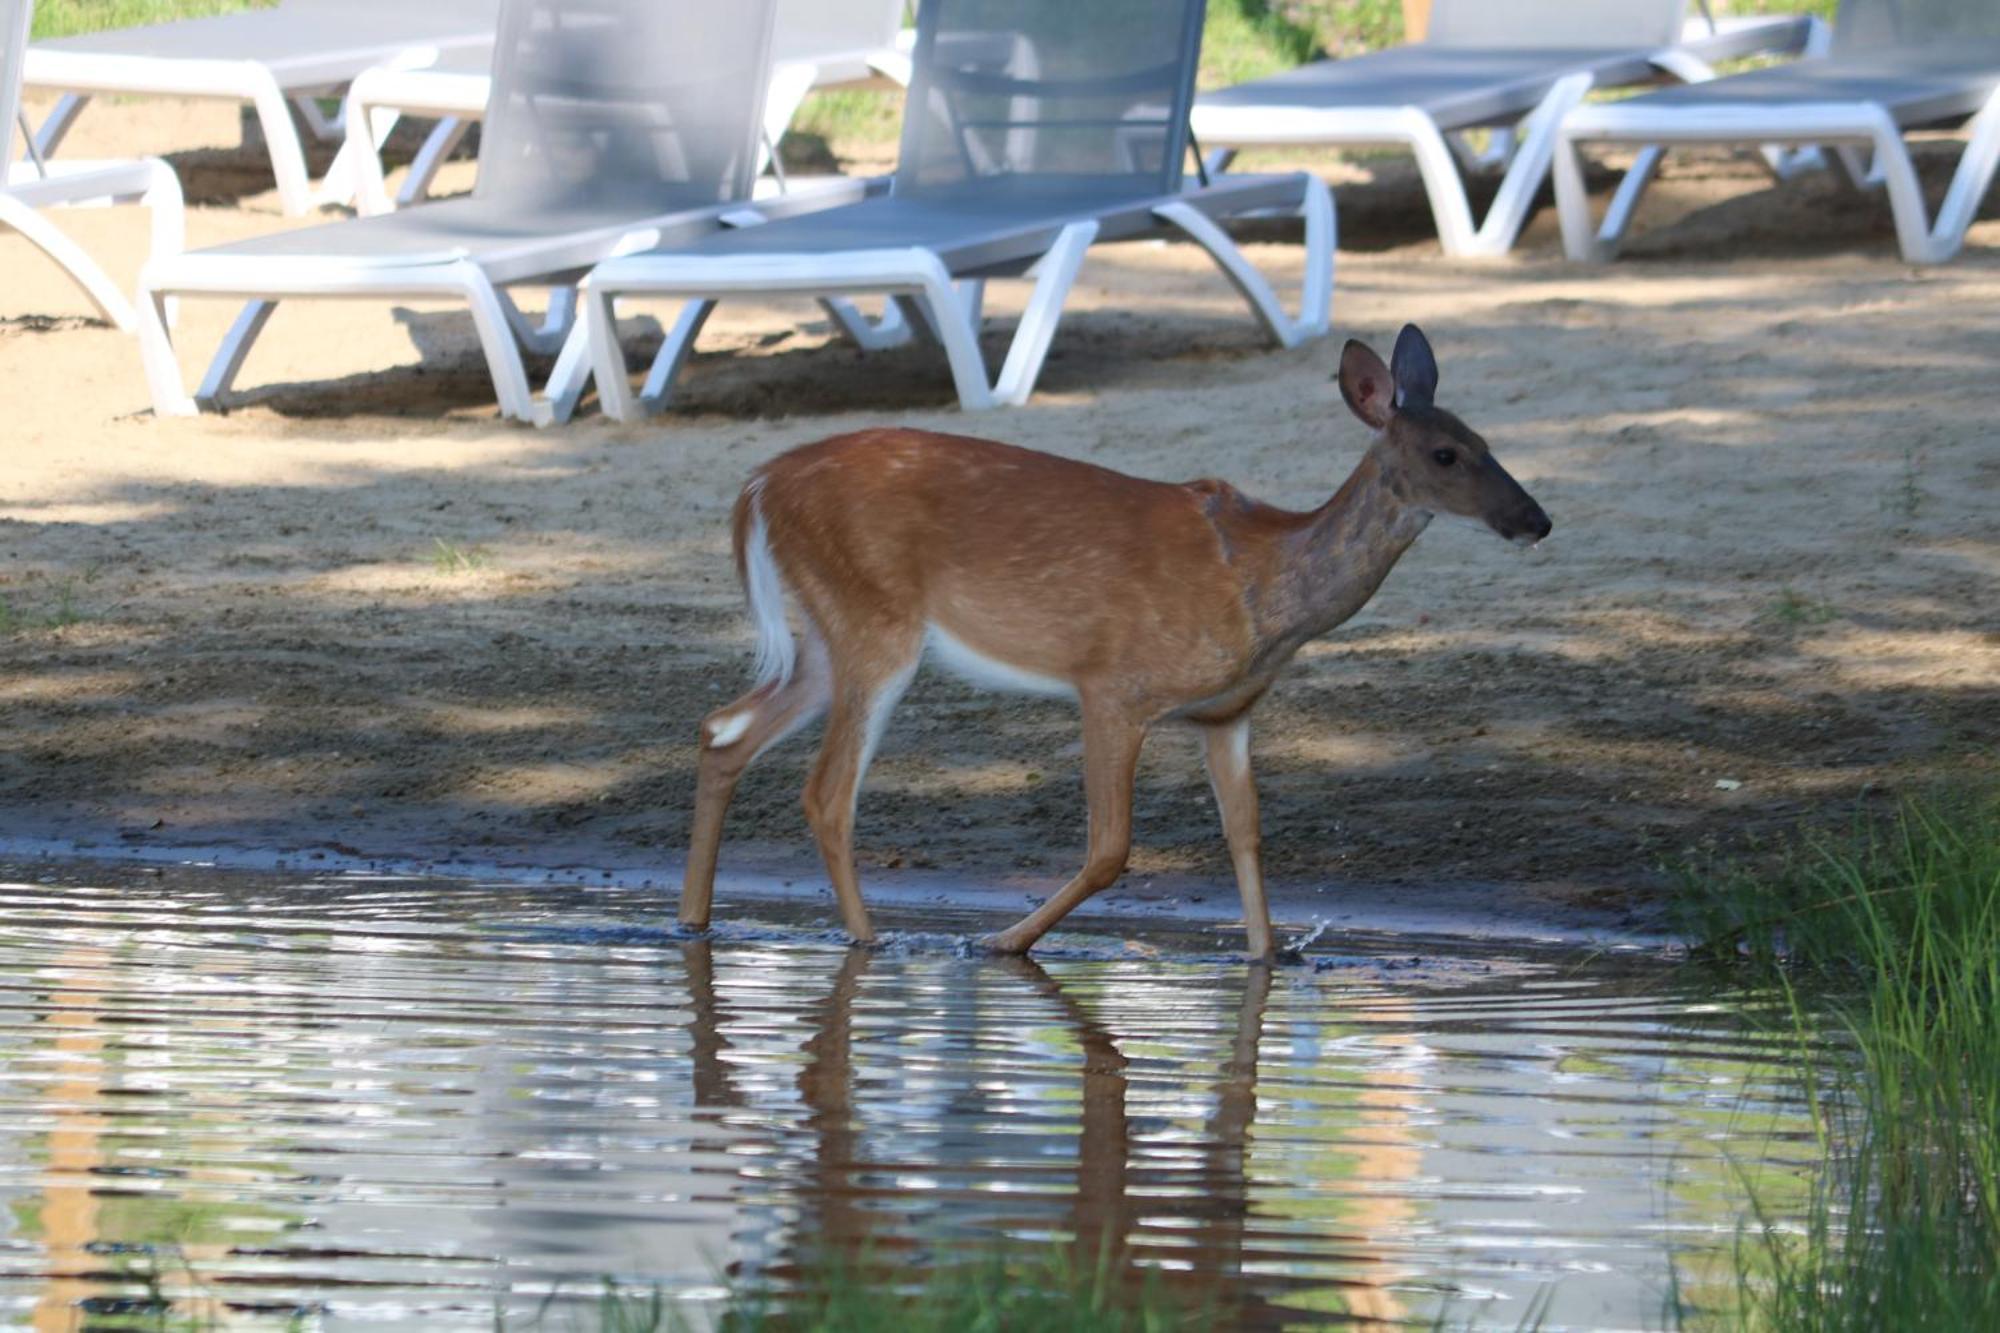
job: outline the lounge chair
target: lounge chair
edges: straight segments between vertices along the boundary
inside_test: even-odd
[[[1213,171],[1221,171],[1242,147],[1392,145],[1412,150],[1446,254],[1490,258],[1511,250],[1548,172],[1557,125],[1592,90],[1652,81],[1664,75],[1692,82],[1713,77],[1712,62],[1763,52],[1796,51],[1809,39],[1811,21],[1791,16],[1683,21],[1687,0],[1436,0],[1426,40],[1344,59],[1315,61],[1280,74],[1201,95],[1194,104],[1193,132]],[[1483,220],[1475,220],[1461,166],[1505,166],[1497,194]],[[1495,151],[1480,157],[1464,146],[1466,131],[1492,129]]]
[[[1030,395],[1083,255],[1092,243],[1181,232],[1208,249],[1276,342],[1288,347],[1328,331],[1335,211],[1325,183],[1306,173],[1248,177],[1183,191],[1187,120],[1203,19],[1203,0],[925,0],[920,8],[898,165],[889,194],[798,218],[725,231],[685,244],[599,264],[578,290],[585,313],[570,342],[586,342],[604,412],[619,420],[660,407],[716,300],[740,294],[885,294],[893,298],[887,327],[857,325],[845,305],[830,306],[846,331],[867,347],[913,326],[943,346],[964,408],[1022,403]],[[1303,212],[1307,222],[1304,295],[1299,315],[1291,316],[1218,224],[1221,217]],[[683,309],[635,401],[614,322],[614,301],[640,294],[686,297]],[[985,280],[1030,272],[1036,284],[997,382],[990,380],[977,340]],[[575,358],[550,380],[550,408],[559,417],[572,407],[583,377]]]
[[[1903,258],[1916,265],[1943,262],[1957,254],[2000,160],[2000,3],[1986,0],[1843,0],[1826,52],[1791,64],[1734,75],[1698,86],[1663,90],[1615,104],[1578,108],[1563,124],[1556,163],[1557,197],[1566,251],[1574,260],[1610,259],[1630,225],[1638,200],[1657,169],[1663,145],[1682,144],[1785,143],[1834,147],[1842,167],[1857,186],[1886,186]],[[1926,201],[1903,136],[1911,130],[1968,123],[1968,141],[1934,222],[1927,215]],[[1595,226],[1581,170],[1580,145],[1588,142],[1638,142],[1646,145],[1616,191],[1601,225]]]
[[[22,64],[32,20],[33,0],[0,0],[0,174],[0,227],[16,231],[47,254],[68,273],[108,321],[129,333],[139,325],[134,305],[95,261],[39,212],[44,208],[104,201],[141,203],[151,211],[153,255],[178,253],[183,239],[183,201],[178,181],[170,166],[155,158],[126,161],[66,161],[51,164],[41,157],[21,115]],[[20,162],[10,160],[16,124],[21,122],[27,155]]]
[[[148,264],[141,277],[141,331],[156,411],[183,415],[220,402],[278,299],[290,297],[446,297],[469,304],[504,415],[528,419],[533,409],[519,344],[536,335],[506,293],[514,285],[553,288],[552,311],[569,284],[598,261],[621,251],[692,239],[720,227],[736,209],[759,219],[864,196],[865,182],[842,181],[749,208],[767,71],[773,0],[734,0],[727,6],[635,0],[502,0],[491,104],[474,189],[467,197],[427,202],[388,215],[338,221],[255,238]],[[184,392],[174,351],[155,313],[168,293],[249,298],[194,399]]]
[[[467,47],[445,53],[432,65],[416,68],[390,64],[364,72],[350,86],[345,118],[349,157],[355,166],[355,203],[363,214],[380,213],[425,197],[440,167],[483,113],[490,85],[490,47]],[[774,68],[765,123],[765,138],[774,146],[810,89],[863,81],[879,74],[907,84],[909,59],[897,42],[906,0],[780,0],[773,46]],[[438,120],[414,158],[392,205],[387,193],[379,149],[402,114]]]
[[[340,139],[342,126],[321,112],[318,98],[338,95],[363,70],[387,63],[430,63],[442,52],[469,44],[490,49],[499,0],[287,0],[276,8],[106,31],[33,43],[27,54],[24,83],[33,90],[61,93],[57,106],[35,132],[36,152],[50,159],[92,95],[157,95],[239,100],[254,107],[269,153],[283,212],[301,216],[323,202],[345,202],[352,194],[345,153],[338,154],[320,191],[309,180],[304,149],[291,116],[294,107],[317,138]]]

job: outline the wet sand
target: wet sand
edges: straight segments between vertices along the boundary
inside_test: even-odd
[[[1622,916],[1658,904],[1664,865],[1938,783],[1991,782],[2000,727],[2000,459],[1991,422],[2000,224],[1982,220],[1953,265],[1917,271],[1896,260],[1885,206],[1825,180],[1774,191],[1748,163],[1696,154],[1671,160],[1625,263],[1599,270],[1563,263],[1547,208],[1509,261],[1463,264],[1439,256],[1408,164],[1377,159],[1336,169],[1342,225],[1334,341],[1274,354],[1193,246],[1107,246],[1088,262],[1032,406],[978,417],[956,411],[943,358],[920,347],[861,357],[797,303],[725,305],[667,418],[621,427],[590,414],[550,433],[500,424],[464,313],[425,303],[323,302],[282,306],[245,368],[237,410],[197,421],[153,420],[133,349],[17,238],[0,238],[0,391],[11,412],[0,468],[0,830],[17,848],[211,848],[592,869],[672,881],[691,799],[695,722],[746,680],[748,640],[727,555],[727,508],[748,469],[791,445],[878,423],[980,433],[1167,480],[1219,475],[1265,500],[1305,508],[1330,495],[1366,443],[1328,379],[1343,336],[1387,347],[1405,319],[1428,329],[1443,368],[1440,400],[1478,427],[1556,521],[1553,540],[1525,554],[1465,525],[1435,524],[1359,618],[1302,654],[1261,710],[1256,738],[1267,863],[1282,916],[1307,921],[1325,904],[1546,903]],[[861,804],[858,844],[871,883],[957,883],[1001,917],[1075,869],[1084,841],[1076,728],[1069,706],[989,695],[925,674],[896,713]],[[187,181],[195,246],[285,226],[227,107],[149,103],[93,108],[76,130],[78,154],[172,149]],[[1192,737],[1161,732],[1141,767],[1132,889],[1229,902],[1228,864]],[[768,756],[746,781],[732,816],[727,868],[805,882],[817,874],[796,797],[813,748],[806,738]],[[143,253],[142,213],[64,213],[62,225],[127,279]],[[235,311],[190,301],[179,333],[190,383]],[[1248,246],[1265,270],[1294,285],[1303,265],[1293,232],[1274,227]],[[994,284],[988,353],[1002,352],[1023,292]],[[655,347],[664,306],[646,307],[635,350]],[[1934,181],[1952,164],[1948,143],[1924,155]]]

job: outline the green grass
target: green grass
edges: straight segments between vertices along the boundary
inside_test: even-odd
[[[1771,1330],[1962,1329],[2000,1327],[2000,794],[1910,802],[1891,818],[1868,822],[1844,834],[1802,837],[1771,865],[1692,877],[1683,904],[1711,956],[1732,957],[1785,998],[1783,1013],[1815,1096],[1824,1162],[1803,1234],[1747,1232],[1740,1254],[1740,1326]]]
[[[466,547],[442,538],[434,538],[432,560],[435,569],[442,574],[455,574],[472,572],[483,568],[488,564],[489,558],[485,550],[479,547]]]
[[[1228,1324],[1215,1305],[1179,1303],[1151,1269],[1138,1280],[1106,1251],[1095,1264],[1079,1264],[1068,1247],[1051,1247],[1028,1256],[1003,1249],[918,1269],[870,1258],[835,1253],[812,1259],[783,1291],[764,1282],[730,1282],[728,1295],[707,1320],[695,1321],[660,1289],[621,1287],[607,1282],[594,1307],[563,1319],[546,1306],[527,1324],[496,1314],[495,1329],[579,1328],[598,1333],[690,1333],[710,1326],[718,1333],[935,1333],[1191,1333]]]
[[[1787,585],[1764,614],[1764,618],[1776,623],[1791,626],[1810,626],[1824,624],[1839,617],[1840,611],[1831,604],[1815,600]]]
[[[1204,33],[1200,79],[1202,87],[1219,87],[1283,70],[1324,53],[1347,53],[1399,42],[1402,31],[1400,0],[1318,0],[1287,4],[1280,0],[1210,0]],[[822,139],[844,157],[871,146],[888,156],[898,135],[901,115],[901,93],[869,90],[837,90],[809,95],[793,123],[794,134]]]
[[[47,593],[31,601],[17,602],[4,594],[0,594],[0,636],[28,631],[60,629],[80,622],[84,617],[79,605],[76,580],[66,579],[54,585],[52,594]]]
[[[181,18],[210,16],[269,6],[277,0],[38,0],[31,34],[38,39],[169,21]]]

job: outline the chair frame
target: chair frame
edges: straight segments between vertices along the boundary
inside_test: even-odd
[[[1861,189],[1883,188],[1889,200],[1902,258],[1910,264],[1929,265],[1948,261],[1962,251],[1966,233],[2000,165],[2000,87],[1967,120],[1968,141],[1934,220],[1930,215],[1903,130],[1883,104],[1869,101],[1821,101],[1776,105],[1765,102],[1648,108],[1643,100],[1579,108],[1561,126],[1555,163],[1556,196],[1565,250],[1572,261],[1600,263],[1614,258],[1669,145],[1792,145],[1799,151],[1778,162],[1773,174],[1783,181],[1796,173],[1796,166],[1819,161],[1830,147],[1850,184]],[[1640,143],[1640,152],[1614,192],[1601,223],[1594,222],[1582,165],[1583,143]],[[1821,57],[1830,47],[1831,30],[1815,19],[1816,30],[1807,58]]]
[[[587,378],[595,378],[604,415],[623,422],[664,410],[676,380],[717,301],[738,294],[810,295],[822,300],[842,332],[863,349],[894,345],[915,330],[944,349],[962,409],[976,411],[1024,404],[1032,393],[1081,263],[1101,230],[1098,221],[1068,222],[1030,269],[1035,285],[997,378],[990,378],[978,341],[986,278],[1006,273],[956,273],[937,252],[916,246],[828,254],[718,256],[641,253],[601,263],[578,287],[583,316],[550,382],[546,412],[555,421],[568,417]],[[1275,347],[1292,348],[1330,332],[1337,220],[1332,191],[1316,175],[1302,174],[1227,182],[1152,206],[1156,234],[1175,231],[1202,246],[1241,295]],[[1215,220],[1218,216],[1303,215],[1307,258],[1297,313],[1288,313],[1273,289]],[[685,297],[686,303],[635,396],[616,326],[615,301],[639,295]],[[883,322],[871,326],[837,298],[863,294],[887,295],[893,304]]]
[[[481,29],[411,44],[380,44],[362,58],[351,52],[334,53],[319,61],[274,62],[74,51],[29,45],[23,66],[26,87],[59,93],[57,104],[33,133],[34,150],[42,159],[52,159],[90,98],[101,95],[151,95],[192,97],[242,102],[252,107],[266,144],[282,211],[288,216],[304,216],[324,204],[346,202],[353,194],[354,157],[345,141],[344,118],[323,113],[318,100],[340,96],[350,80],[364,68],[387,62],[407,67],[434,63],[442,50],[491,41],[492,33]],[[316,185],[308,172],[304,145],[292,116],[295,108],[309,133],[320,141],[342,143],[324,178]],[[230,16],[223,16],[197,22],[226,22]]]
[[[40,211],[49,208],[138,203],[150,211],[151,255],[176,255],[184,245],[185,217],[181,185],[171,167],[159,159],[47,162],[19,106],[33,13],[33,0],[9,0],[0,42],[13,50],[13,58],[0,63],[0,70],[13,70],[14,86],[0,90],[0,227],[17,232],[56,263],[85,295],[103,318],[125,333],[137,332],[141,321],[134,305],[98,262]],[[27,153],[21,162],[8,161],[18,118]],[[170,321],[174,311],[168,306],[159,315]]]
[[[1422,107],[1385,105],[1314,109],[1241,108],[1197,103],[1193,120],[1201,141],[1212,148],[1205,162],[1212,174],[1226,171],[1241,148],[1251,146],[1388,146],[1408,149],[1414,156],[1445,254],[1463,258],[1496,258],[1509,253],[1525,225],[1555,157],[1559,128],[1599,83],[1594,73],[1577,72],[1558,77],[1523,119],[1498,125],[1442,125]],[[1643,57],[1655,72],[1686,82],[1704,82],[1716,76],[1711,60],[1758,50],[1798,50],[1810,37],[1809,21],[1801,19],[1756,19],[1738,22],[1691,19],[1690,35],[1708,32],[1707,47],[1670,46]],[[1498,167],[1502,172],[1499,190],[1483,218],[1476,218],[1467,191],[1466,170]],[[1490,128],[1493,142],[1484,153],[1475,152],[1463,141],[1466,131]]]
[[[347,142],[343,150],[352,169],[352,202],[360,213],[371,216],[409,205],[427,196],[439,171],[484,114],[491,80],[483,73],[404,63],[390,63],[361,73],[349,86],[342,121]],[[807,94],[815,89],[852,85],[879,76],[906,87],[910,77],[910,55],[902,47],[829,52],[821,59],[780,60],[773,64],[764,129],[767,153],[780,140]],[[388,193],[381,149],[398,122],[404,116],[437,120],[411,162],[393,200]]]

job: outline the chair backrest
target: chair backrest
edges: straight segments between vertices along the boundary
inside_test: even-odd
[[[893,48],[903,20],[907,0],[778,0],[778,16],[773,51],[774,60],[807,59],[825,54]]]
[[[1837,52],[1855,52],[1967,42],[1989,45],[2000,38],[2000,0],[1843,0],[1836,18],[1832,48]]]
[[[666,212],[748,197],[755,177],[775,0],[503,0],[493,66],[493,82],[481,144],[475,194],[543,212],[611,206]]]
[[[1170,193],[1180,188],[1205,6],[1204,0],[922,0],[894,189],[899,196],[948,187],[976,179],[1000,189],[1008,178],[1095,180],[1130,186],[1135,193]]]
[[[1679,44],[1687,0],[1435,0],[1426,39],[1428,44],[1467,47],[1531,47],[1585,49],[1653,49]]]
[[[20,100],[25,52],[32,21],[33,0],[0,0],[0,185],[4,185],[7,169],[12,160],[19,134]]]

